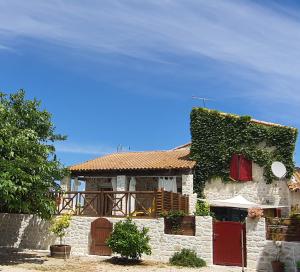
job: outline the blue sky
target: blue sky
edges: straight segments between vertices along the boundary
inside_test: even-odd
[[[62,162],[67,165],[93,158],[116,150],[120,144],[133,150],[145,150],[168,149],[190,141],[189,116],[192,106],[202,106],[200,101],[192,100],[192,95],[213,99],[208,104],[209,108],[240,114],[250,115],[258,119],[300,127],[299,109],[300,99],[300,8],[295,1],[267,1],[240,1],[158,0],[140,1],[136,0],[68,1],[0,0],[0,91],[13,92],[21,88],[26,90],[28,98],[36,97],[42,101],[44,107],[52,113],[58,132],[68,135],[68,141],[57,144],[57,152]],[[300,147],[299,142],[295,160],[300,164]]]

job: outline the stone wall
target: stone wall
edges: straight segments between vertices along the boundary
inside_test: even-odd
[[[162,261],[168,261],[169,257],[175,252],[183,248],[187,248],[194,249],[200,257],[202,257],[208,264],[212,263],[213,250],[212,239],[212,217],[196,217],[196,236],[172,235],[164,234],[164,218],[154,219],[132,219],[140,228],[145,227],[149,228],[150,243],[152,248],[152,255],[148,257],[145,254],[144,258],[152,259]],[[40,219],[39,217],[31,215],[5,214],[0,214],[0,246],[5,247],[10,247],[34,249],[48,249],[49,245],[60,242],[54,236],[49,233],[49,222]],[[72,254],[77,255],[82,255],[89,254],[89,249],[91,242],[91,233],[90,235],[91,222],[97,219],[96,217],[84,217],[74,216],[63,243],[72,245]],[[115,218],[106,218],[114,223],[125,219]]]
[[[8,246],[6,247],[24,248],[47,249],[49,245],[55,242],[56,238],[50,234],[48,230],[50,226],[49,222],[41,219],[39,217],[31,215],[5,214],[0,214],[0,246]]]
[[[247,252],[247,267],[254,269],[257,271],[266,272],[272,271],[271,262],[276,259],[277,254],[279,249],[281,249],[280,257],[280,261],[285,262],[285,271],[293,272],[297,271],[295,267],[295,262],[300,259],[300,242],[275,242],[266,240],[265,219],[255,220],[247,218],[246,224]]]
[[[263,204],[290,206],[290,192],[287,185],[286,181],[274,181],[270,184],[267,184],[263,176],[263,168],[259,167],[257,164],[253,163],[252,165],[253,173],[253,181],[243,182],[235,182],[223,183],[221,179],[216,179],[209,182],[205,185],[204,193],[205,197],[209,200],[224,199],[230,198],[237,195],[241,195],[250,201]],[[283,215],[287,215],[289,210],[287,209],[283,210]]]

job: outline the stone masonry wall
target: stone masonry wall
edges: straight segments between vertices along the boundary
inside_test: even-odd
[[[208,264],[212,263],[213,250],[212,239],[212,217],[196,217],[196,236],[189,236],[164,234],[164,222],[163,218],[155,219],[132,219],[140,228],[145,227],[149,228],[150,243],[152,250],[152,255],[148,257],[146,255],[142,258],[152,259],[160,261],[168,261],[169,257],[175,252],[183,248],[187,248],[194,249],[200,257],[202,257]],[[53,235],[49,233],[49,222],[41,219],[33,215],[5,214],[0,214],[0,247],[11,247],[33,249],[48,249],[50,245],[59,242]],[[91,233],[90,235],[91,222],[97,219],[96,217],[84,217],[74,216],[63,243],[72,245],[72,255],[82,255],[89,254],[89,250],[91,242]],[[125,219],[117,218],[106,218],[114,223]]]
[[[263,176],[263,168],[259,167],[257,164],[253,163],[252,165],[253,173],[253,181],[243,182],[235,182],[223,183],[220,179],[216,179],[209,182],[205,184],[204,194],[207,200],[227,199],[233,197],[237,195],[241,195],[250,201],[258,203],[265,204],[285,206],[290,206],[290,192],[287,185],[286,181],[274,181],[270,184],[267,184]],[[283,209],[282,214],[287,216],[288,212],[288,209]]]
[[[292,272],[297,272],[295,265],[296,261],[300,260],[300,242],[275,242],[266,240],[265,219],[255,220],[247,218],[246,225],[247,232],[246,234],[247,242],[246,240],[247,248],[247,267],[261,272],[272,272],[271,262],[276,259],[277,252],[281,247],[280,260],[285,263],[285,271]]]

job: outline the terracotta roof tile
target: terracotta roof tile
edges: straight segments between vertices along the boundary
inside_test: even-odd
[[[130,170],[153,169],[191,169],[195,166],[195,162],[189,159],[189,148],[182,149],[176,150],[160,151],[130,152],[114,153],[88,161],[80,164],[74,165],[69,168],[71,171],[106,170]]]

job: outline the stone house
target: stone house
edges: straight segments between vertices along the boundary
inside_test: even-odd
[[[78,191],[80,183],[85,183],[85,192],[91,192],[90,196],[84,195],[75,196],[78,198],[85,198],[79,203],[90,201],[93,197],[93,192],[105,192],[106,200],[98,199],[106,209],[112,209],[116,200],[111,201],[110,191],[115,193],[114,197],[123,198],[116,192],[129,192],[126,197],[119,201],[124,207],[130,203],[130,214],[140,215],[142,211],[154,209],[154,192],[159,189],[176,194],[189,196],[189,213],[194,214],[197,196],[193,189],[196,162],[190,159],[191,142],[170,150],[160,151],[128,152],[120,152],[107,155],[89,161],[74,165],[69,168],[71,172],[71,178],[64,179],[60,184],[65,191]],[[231,198],[235,196],[242,196],[247,200],[269,208],[265,213],[269,216],[287,215],[292,206],[297,206],[300,199],[300,179],[299,168],[290,180],[275,180],[270,183],[266,183],[263,173],[264,169],[255,163],[246,159],[241,155],[233,155],[230,170],[232,181],[224,183],[219,177],[205,183],[204,196],[207,201],[212,203],[216,200],[222,200]],[[251,122],[265,126],[282,126],[277,124],[252,119]],[[134,194],[130,192],[141,192]],[[97,206],[102,205],[93,203]]]
[[[123,215],[125,216],[130,215],[137,216],[150,215],[154,209],[158,210],[173,209],[186,209],[191,215],[195,210],[196,196],[193,192],[193,170],[195,162],[189,159],[189,147],[183,146],[172,150],[160,151],[128,152],[114,153],[79,164],[70,167],[71,177],[64,178],[61,182],[61,186],[66,192],[60,204],[60,211],[67,208],[72,208],[74,212],[74,207],[84,203],[88,203],[93,207],[83,208],[85,212],[93,210],[97,211],[95,215]],[[155,202],[164,196],[164,206]],[[79,192],[79,189],[83,182],[85,188],[83,192]],[[183,207],[185,202],[187,207]],[[189,197],[184,199],[183,196]],[[161,188],[164,192],[160,192]]]

